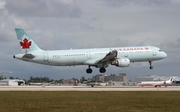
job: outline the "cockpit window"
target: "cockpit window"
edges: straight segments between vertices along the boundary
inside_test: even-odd
[[[163,52],[162,51],[160,48],[159,52]]]

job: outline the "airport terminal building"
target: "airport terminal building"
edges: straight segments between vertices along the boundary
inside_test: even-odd
[[[105,74],[99,74],[95,76],[92,77],[92,81],[95,82],[106,82],[113,81],[124,82],[128,82],[128,75],[124,73],[120,73],[119,75],[112,74],[108,76]]]
[[[93,76],[91,81],[93,82],[106,83],[106,85],[113,86],[130,86],[138,84],[135,82],[129,82],[128,77],[129,76],[125,73],[121,73],[118,75],[112,74],[108,76],[109,75],[103,74],[99,74],[95,76]]]

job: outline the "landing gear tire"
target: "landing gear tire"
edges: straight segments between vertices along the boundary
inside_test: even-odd
[[[99,71],[101,73],[105,73],[106,71],[106,69],[104,68],[100,68]]]
[[[154,67],[152,66],[150,66],[150,69],[154,69]]]
[[[88,74],[92,73],[92,69],[90,68],[89,67],[86,71],[86,73],[90,73]]]

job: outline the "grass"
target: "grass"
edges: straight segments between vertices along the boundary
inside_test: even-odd
[[[121,112],[165,112],[169,111],[180,112],[180,92],[176,91],[164,92],[149,91],[143,92],[144,91],[134,92],[102,92],[89,92],[67,91],[63,91],[65,92],[59,91],[10,91],[4,92],[6,91],[1,91],[0,94],[0,112]]]

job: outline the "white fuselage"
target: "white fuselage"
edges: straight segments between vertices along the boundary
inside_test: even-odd
[[[22,28],[15,28],[15,30],[19,43],[21,50],[22,53],[13,56],[14,58],[30,62],[55,66],[69,66],[84,65],[88,65],[88,69],[85,71],[88,73],[92,73],[92,69],[89,67],[93,66],[99,68],[100,73],[105,73],[106,69],[105,68],[109,66],[109,64],[119,67],[127,67],[129,66],[131,62],[141,62],[145,61],[149,62],[150,66],[150,69],[153,69],[152,62],[153,61],[159,60],[164,58],[167,56],[165,52],[156,47],[151,46],[147,46],[127,47],[122,47],[104,48],[84,49],[63,50],[59,50],[47,51],[41,50],[35,43]]]
[[[130,60],[130,62],[137,62],[150,61],[154,61],[162,59],[166,57],[168,55],[159,49],[160,48],[149,46],[141,46],[139,47],[124,47],[106,48],[82,49],[64,50],[42,51],[44,50],[36,51],[35,50],[32,54],[36,57],[32,59],[26,58],[22,58],[24,54],[19,54],[15,55],[15,58],[20,59],[26,61],[42,64],[57,66],[67,66],[84,65],[88,65],[97,66],[95,67],[101,68],[102,64],[96,65],[95,62],[101,59],[106,56],[109,52],[113,50],[117,50],[118,52],[117,59],[126,58]],[[104,63],[104,65],[107,65],[111,63],[109,63]]]
[[[155,86],[156,87],[156,86],[167,86],[167,84],[165,83],[165,81],[143,82],[137,84],[137,86],[142,86],[143,88],[144,86]],[[168,85],[169,85],[169,84]]]
[[[166,81],[151,81],[141,82],[136,85],[138,86],[142,86],[140,87],[148,86],[152,86],[156,87],[159,86],[159,87],[163,86],[167,86],[171,85],[172,81],[173,81],[171,76],[170,79]]]

